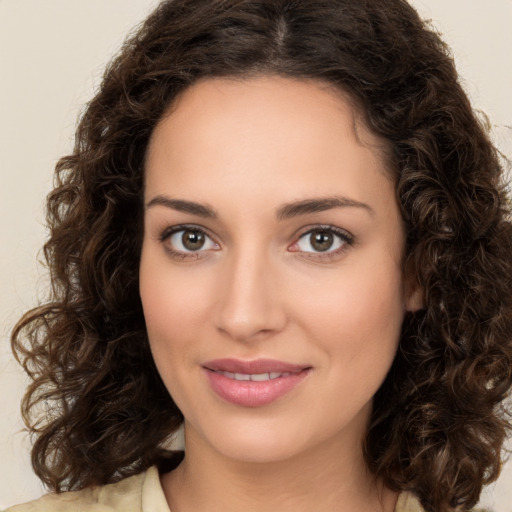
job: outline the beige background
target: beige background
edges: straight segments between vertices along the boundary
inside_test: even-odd
[[[0,262],[0,407],[0,508],[38,497],[43,491],[30,469],[27,441],[17,407],[26,381],[9,352],[9,330],[21,313],[36,303],[36,296],[45,290],[44,270],[35,261],[45,236],[43,207],[45,194],[50,190],[53,168],[58,157],[70,151],[75,120],[83,103],[89,99],[106,63],[130,29],[146,15],[158,0],[0,0],[0,227],[1,233]],[[475,106],[488,114],[494,126],[494,137],[501,150],[512,157],[512,100],[512,67],[509,63],[512,55],[512,0],[413,0],[414,4],[426,18],[431,18],[453,48],[464,84]],[[512,512],[512,462],[505,467],[500,481],[486,492],[482,502],[498,512]]]

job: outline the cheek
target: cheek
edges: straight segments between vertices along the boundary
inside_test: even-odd
[[[366,418],[370,411],[373,397],[386,377],[396,354],[404,312],[401,273],[392,271],[393,266],[350,265],[350,271],[332,275],[328,283],[324,280],[324,286],[311,288],[311,293],[301,299],[301,331],[305,334],[310,346],[314,347],[318,367],[315,393],[308,410],[312,417],[325,418],[325,427],[341,428],[357,418]]]
[[[400,275],[394,275],[376,273],[370,278],[362,282],[359,287],[354,287],[354,292],[345,304],[353,320],[358,326],[354,325],[354,332],[359,332],[361,337],[378,340],[393,344],[398,338],[405,311],[403,292]]]
[[[193,357],[194,340],[200,339],[199,332],[204,324],[204,317],[206,313],[206,298],[201,294],[196,281],[187,277],[187,273],[182,271],[172,272],[168,261],[148,250],[142,254],[140,269],[140,293],[150,345],[154,360],[160,374],[170,392],[174,389],[176,377],[181,371],[187,371],[193,363]]]
[[[178,343],[183,339],[191,336],[191,330],[200,326],[206,305],[206,298],[204,294],[205,286],[199,286],[201,280],[191,279],[187,272],[180,271],[170,272],[169,264],[160,258],[156,261],[150,255],[145,257],[143,252],[140,270],[140,293],[147,327],[151,342],[167,342]]]
[[[197,345],[197,341],[200,337],[200,330],[204,323],[203,319],[204,313],[203,302],[200,296],[188,280],[178,276],[155,270],[164,268],[160,265],[145,265],[143,260],[140,273],[140,290],[150,347],[158,371],[167,389],[175,402],[181,410],[186,410],[186,405],[190,399],[189,393],[194,394],[189,377],[194,367]]]
[[[383,358],[387,361],[393,358],[396,351],[405,309],[400,270],[390,270],[390,266],[378,266],[370,267],[362,265],[360,269],[351,266],[351,272],[344,272],[338,276],[333,276],[327,285],[315,290],[301,301],[303,327],[322,344],[327,351],[338,356],[340,360],[349,365],[357,361],[370,367],[382,365]]]

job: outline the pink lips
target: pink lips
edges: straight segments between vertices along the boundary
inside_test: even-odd
[[[247,407],[259,407],[273,402],[288,393],[300,383],[309,373],[312,367],[287,363],[275,360],[263,359],[251,361],[245,361],[234,359],[219,359],[207,362],[203,365],[212,390],[224,400],[237,405]]]

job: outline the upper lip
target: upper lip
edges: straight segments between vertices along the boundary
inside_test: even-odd
[[[311,367],[308,365],[294,364],[272,359],[260,359],[248,361],[229,358],[223,359],[217,359],[209,361],[203,364],[203,367],[213,371],[223,371],[232,373],[251,374],[258,374],[275,372],[284,373],[296,373]]]

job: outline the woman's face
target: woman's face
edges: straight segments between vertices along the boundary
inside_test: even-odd
[[[414,307],[404,287],[400,264],[404,243],[404,233],[392,181],[388,178],[380,151],[381,143],[364,129],[347,98],[316,82],[273,77],[244,80],[208,79],[189,87],[154,131],[147,155],[145,193],[145,228],[140,269],[140,290],[152,353],[164,383],[184,415],[187,440],[227,457],[249,461],[279,461],[317,447],[339,443],[357,446],[365,431],[372,401],[393,360],[405,309]]]

